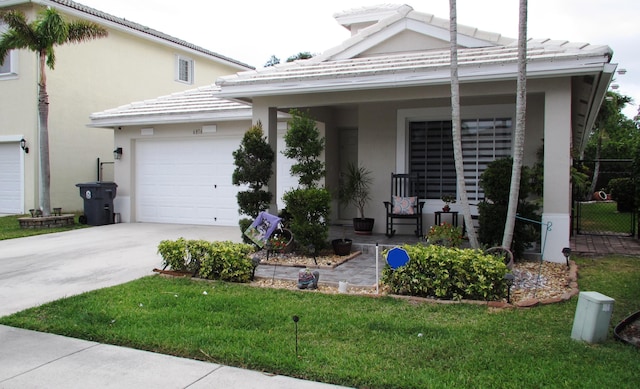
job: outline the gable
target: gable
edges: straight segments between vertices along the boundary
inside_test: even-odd
[[[364,57],[385,54],[391,54],[411,52],[417,51],[445,49],[449,48],[449,42],[443,40],[432,36],[428,36],[414,31],[406,30],[392,36],[376,45],[371,47],[357,55],[356,57]]]

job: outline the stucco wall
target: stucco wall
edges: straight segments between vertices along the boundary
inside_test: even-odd
[[[66,211],[81,210],[83,206],[75,183],[97,180],[97,160],[113,162],[113,130],[88,128],[89,114],[133,102],[148,99],[213,83],[220,76],[235,73],[239,68],[185,48],[168,46],[157,39],[143,39],[136,34],[128,33],[109,27],[109,37],[78,44],[61,46],[56,49],[56,64],[54,70],[47,69],[48,87],[50,98],[49,124],[51,175],[51,207],[61,207]],[[21,49],[19,77],[14,80],[0,80],[3,92],[0,96],[0,135],[23,134],[29,145],[31,152],[25,157],[25,209],[38,208],[38,177],[37,64],[35,54]],[[175,67],[176,53],[194,60],[194,84],[188,84],[175,81]],[[29,21],[34,14],[27,9]]]

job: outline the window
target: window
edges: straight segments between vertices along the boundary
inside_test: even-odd
[[[194,64],[193,60],[185,57],[180,56],[176,56],[176,81],[182,82],[190,84],[193,84],[194,80],[194,75],[193,77],[194,69]]]
[[[456,175],[451,131],[452,127],[451,121],[417,121],[409,123],[409,168],[411,173],[417,174],[420,179],[419,189],[422,197],[428,199],[439,199],[442,195],[452,193],[457,194],[456,186]],[[512,118],[486,118],[484,119],[470,119],[462,120],[462,128],[461,132],[463,155],[463,163],[467,195],[470,201],[481,201],[485,196],[478,184],[480,176],[484,171],[489,163],[498,158],[511,155],[512,131]]]
[[[2,65],[0,65],[0,78],[8,76],[15,76],[17,73],[17,65],[16,67],[17,59],[14,50],[8,52],[4,58]],[[6,25],[1,23],[0,24],[0,35],[6,31]]]

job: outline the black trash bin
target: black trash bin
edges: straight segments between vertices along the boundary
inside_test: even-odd
[[[110,224],[114,224],[114,213],[113,200],[116,196],[117,184],[113,182],[97,181],[96,182],[80,183],[75,185],[79,187],[80,195],[84,200],[84,215],[80,217],[80,222],[95,226]]]

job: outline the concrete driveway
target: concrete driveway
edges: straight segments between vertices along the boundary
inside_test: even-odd
[[[51,234],[0,241],[0,316],[4,316],[60,298],[127,282],[153,273],[152,268],[162,268],[161,258],[157,253],[158,242],[166,239],[173,240],[182,237],[186,239],[225,240],[241,242],[239,227],[222,227],[142,223],[122,223]]]

